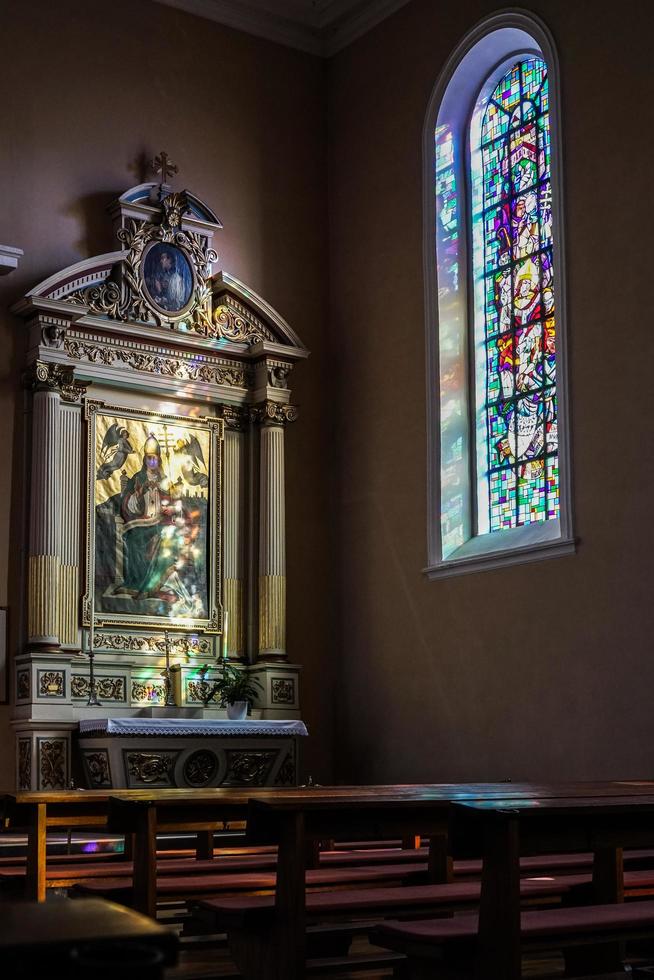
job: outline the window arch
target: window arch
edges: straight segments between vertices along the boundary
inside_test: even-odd
[[[513,11],[484,20],[453,53],[433,93],[425,126],[425,264],[429,427],[429,576],[434,577],[568,553],[575,549],[571,528],[569,447],[567,419],[562,228],[558,128],[558,83],[555,51],[547,29],[531,15]]]

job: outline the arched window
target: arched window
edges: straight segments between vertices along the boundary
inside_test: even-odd
[[[555,50],[546,28],[529,15],[512,12],[485,20],[454,52],[432,96],[425,129],[425,261],[430,451],[429,510],[429,575],[434,577],[563,554],[575,550],[571,529],[569,449],[567,415],[558,106]]]

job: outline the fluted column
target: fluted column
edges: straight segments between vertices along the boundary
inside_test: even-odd
[[[63,596],[68,597],[71,584],[68,576],[61,577],[62,552],[61,521],[62,500],[68,511],[77,507],[76,532],[78,546],[79,526],[79,459],[62,458],[62,396],[67,401],[76,401],[86,388],[74,381],[72,369],[60,365],[37,361],[25,378],[33,390],[30,521],[28,575],[28,640],[30,644],[49,649],[59,649],[63,632],[71,626],[62,622]],[[68,452],[72,444],[67,423],[63,443]],[[78,598],[76,594],[73,606],[76,612]],[[71,554],[69,546],[65,555]],[[77,442],[79,454],[79,432]]]
[[[58,480],[60,395],[57,390],[37,389],[34,394],[33,406],[30,530],[28,634],[30,643],[41,644],[50,647],[59,647],[59,559],[58,550],[60,485]]]
[[[59,638],[61,645],[79,647],[78,607],[79,603],[80,515],[81,429],[81,412],[79,407],[63,403],[60,410],[60,489],[61,511],[59,522]]]
[[[298,416],[295,407],[268,401],[258,408],[258,416],[261,423],[260,447],[259,540],[259,574],[258,583],[259,605],[259,631],[258,660],[286,660],[286,541],[285,518],[284,445],[284,425]]]
[[[233,411],[223,415],[225,425],[223,482],[224,486],[223,526],[224,544],[224,586],[223,605],[228,617],[228,627],[225,634],[227,655],[231,659],[244,659],[246,654],[246,639],[245,576],[246,572],[245,549],[245,525],[246,503],[245,489],[246,467],[246,443],[242,413]]]

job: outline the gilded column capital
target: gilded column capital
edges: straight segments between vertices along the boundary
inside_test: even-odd
[[[79,401],[88,388],[88,384],[81,383],[74,378],[74,369],[70,366],[38,360],[23,374],[24,386],[34,391],[50,391],[58,393],[64,401],[73,403]]]
[[[257,405],[251,406],[250,411],[250,417],[252,421],[264,426],[284,426],[295,421],[298,417],[299,413],[297,406],[275,402],[276,401],[267,400]]]
[[[250,420],[250,410],[248,406],[221,405],[218,415],[224,422],[225,429],[238,431],[242,431],[246,429]]]

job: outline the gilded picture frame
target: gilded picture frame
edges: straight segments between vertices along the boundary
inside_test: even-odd
[[[222,419],[168,414],[86,400],[84,410],[87,433],[86,499],[86,589],[83,598],[82,625],[171,630],[213,634],[222,633],[223,617],[221,589],[222,517],[221,445],[223,437]]]

